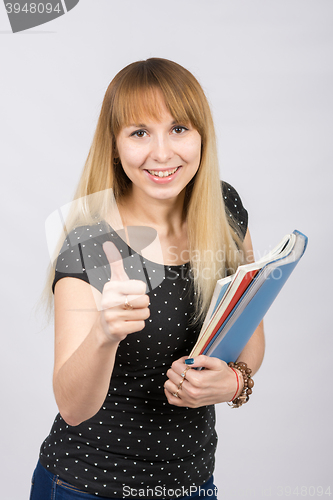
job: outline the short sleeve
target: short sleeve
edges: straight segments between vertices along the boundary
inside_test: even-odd
[[[221,186],[227,217],[232,220],[239,230],[240,236],[244,239],[247,230],[248,224],[248,213],[243,205],[240,197],[238,193],[235,188],[226,182],[221,181]]]
[[[102,246],[105,241],[110,238],[105,229],[100,223],[93,226],[83,226],[73,229],[67,236],[60,251],[55,268],[55,275],[52,287],[53,293],[56,283],[61,279],[67,277],[72,277],[80,279],[92,285],[100,291],[102,291],[104,285],[110,277],[110,271],[107,259],[103,250]]]

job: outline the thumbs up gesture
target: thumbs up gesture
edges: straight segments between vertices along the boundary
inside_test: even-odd
[[[125,338],[128,334],[140,331],[144,328],[146,319],[150,316],[149,303],[149,298],[146,292],[146,285],[143,281],[137,280],[130,280],[124,270],[122,258],[117,248],[112,242],[108,241],[103,244],[103,249],[109,262],[111,270],[111,276],[110,281],[106,283],[103,289],[101,304],[101,321],[104,332],[109,340],[119,342]]]

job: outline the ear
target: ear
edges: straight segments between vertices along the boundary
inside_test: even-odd
[[[113,159],[117,162],[119,163],[120,161],[119,154],[115,137],[112,137],[112,151]]]
[[[113,150],[113,165],[116,166],[121,164],[121,163],[118,151],[116,147],[114,147]]]

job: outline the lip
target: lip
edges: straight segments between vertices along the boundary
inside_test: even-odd
[[[161,184],[165,184],[169,183],[175,178],[182,167],[178,165],[176,172],[173,174],[167,177],[163,177],[155,176],[149,173],[148,170],[144,169],[144,171],[148,178],[154,182],[154,183]],[[173,170],[169,168],[165,169],[159,169],[154,171],[161,171],[163,172],[171,170]]]

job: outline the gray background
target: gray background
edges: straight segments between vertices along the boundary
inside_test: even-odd
[[[7,500],[22,500],[28,498],[30,478],[37,459],[40,445],[48,433],[56,411],[52,392],[53,338],[52,325],[46,326],[43,314],[36,309],[44,282],[48,260],[44,223],[49,214],[71,199],[90,145],[105,89],[114,75],[129,62],[153,56],[170,58],[185,66],[197,76],[210,99],[217,130],[221,176],[237,188],[250,214],[250,227],[257,258],[269,250],[287,233],[297,228],[309,236],[309,247],[304,257],[266,317],[267,350],[265,360],[255,379],[255,390],[249,404],[236,411],[223,404],[218,409],[219,446],[217,455],[216,482],[220,489],[219,498],[255,499],[288,497],[290,487],[304,497],[318,496],[310,487],[332,487],[332,386],[331,289],[332,209],[332,87],[333,4],[331,0],[187,0],[166,2],[153,0],[82,0],[71,12],[49,23],[29,31],[12,35],[4,7],[0,8],[1,126],[1,200],[3,221],[1,231],[1,473],[2,477],[1,497]]]

